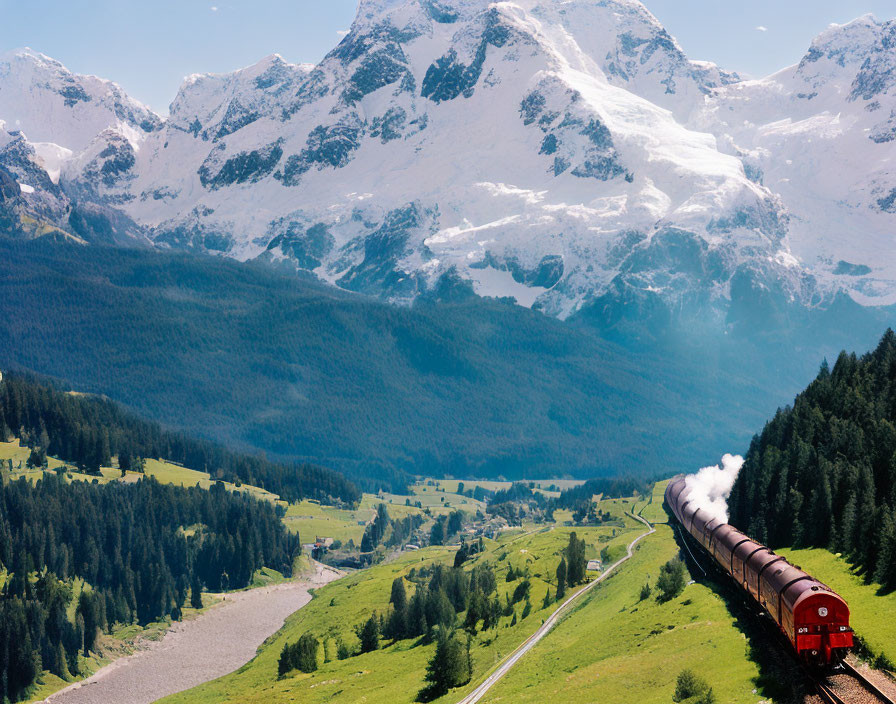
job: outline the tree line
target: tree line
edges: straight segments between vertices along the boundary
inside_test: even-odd
[[[890,589],[896,588],[896,334],[888,330],[875,350],[861,357],[841,352],[832,370],[825,361],[816,379],[795,400],[793,406],[780,409],[759,435],[754,437],[729,501],[731,522],[768,546],[824,547],[846,554],[866,576]]]
[[[402,519],[392,519],[385,504],[379,503],[374,519],[365,527],[360,546],[362,564],[371,564],[384,557],[385,553],[381,551],[377,552],[377,548],[383,543],[389,548],[396,548],[405,545],[424,522],[424,516],[417,514],[411,514]]]
[[[606,498],[618,498],[651,493],[653,482],[632,477],[594,479],[559,492],[559,496],[550,497],[538,489],[534,482],[515,482],[508,488],[482,494],[488,502],[486,511],[491,515],[503,517],[511,525],[521,525],[526,520],[553,521],[554,511],[560,509],[572,509],[574,522],[579,525],[584,524],[601,525],[620,520],[599,510],[592,497],[599,494]],[[466,495],[474,495],[470,489]],[[464,489],[462,483],[458,489]]]
[[[148,623],[167,617],[179,619],[189,594],[193,606],[201,605],[202,587],[217,591],[248,586],[256,570],[266,566],[290,575],[294,558],[301,549],[299,536],[286,530],[274,505],[243,493],[228,492],[219,484],[208,491],[160,484],[150,477],[135,483],[68,482],[61,476],[49,472],[33,484],[23,477],[0,487],[0,569],[8,573],[0,597],[0,701],[17,701],[25,695],[39,673],[45,669],[63,678],[78,673],[78,656],[94,650],[97,634],[115,624]],[[72,578],[82,578],[86,584],[78,598],[74,621],[66,616],[73,598]]]
[[[361,494],[354,485],[337,472],[308,464],[285,464],[272,462],[260,456],[238,453],[211,442],[190,437],[185,434],[164,429],[159,424],[144,420],[105,399],[68,393],[50,383],[43,383],[30,376],[7,373],[0,384],[0,441],[15,436],[37,451],[75,464],[85,472],[98,474],[101,466],[109,466],[112,456],[117,456],[123,469],[138,468],[140,458],[164,459],[201,471],[206,471],[216,478],[259,486],[292,503],[306,497],[357,504]]]

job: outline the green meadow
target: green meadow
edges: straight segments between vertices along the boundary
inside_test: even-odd
[[[357,510],[348,510],[322,505],[315,501],[306,500],[289,506],[283,520],[286,526],[291,530],[299,533],[305,542],[311,542],[317,537],[329,537],[347,543],[350,539],[359,545],[367,522],[373,518],[375,510],[369,507]]]
[[[763,698],[756,691],[761,672],[751,660],[747,640],[721,598],[706,586],[691,583],[680,597],[661,605],[654,596],[639,600],[644,581],[654,581],[661,565],[678,553],[671,527],[665,524],[661,484],[650,501],[602,500],[601,509],[620,515],[630,509],[657,523],[657,532],[642,542],[631,560],[590,594],[483,699],[487,702],[583,702],[587,701],[669,703],[680,671],[691,666],[713,684],[719,702],[755,704]],[[423,675],[435,645],[401,641],[374,652],[342,660],[335,659],[338,641],[357,646],[354,630],[374,611],[386,611],[392,580],[426,564],[453,560],[453,549],[431,547],[351,575],[319,590],[310,604],[289,618],[284,628],[261,647],[256,658],[235,673],[165,700],[166,704],[201,704],[215,702],[412,702],[423,685]],[[472,643],[474,674],[471,684],[451,692],[438,701],[456,702],[468,693],[541,624],[557,605],[541,608],[545,590],[553,589],[554,571],[572,528],[556,524],[505,533],[496,541],[486,541],[486,552],[465,564],[467,570],[482,560],[495,566],[501,597],[515,586],[501,579],[510,564],[531,574],[533,611],[527,619],[520,619],[521,605],[517,605],[517,623],[511,627],[512,617],[503,617],[497,630],[477,634]],[[291,673],[279,679],[276,665],[283,644],[295,641],[306,632],[322,641],[319,670],[313,674]],[[625,516],[622,526],[574,529],[587,540],[589,560],[607,547],[614,559],[645,527]]]

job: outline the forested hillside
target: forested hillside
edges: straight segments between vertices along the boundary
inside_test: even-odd
[[[79,673],[79,654],[93,651],[99,633],[115,624],[146,623],[168,616],[178,620],[188,596],[194,605],[201,605],[200,590],[205,587],[215,590],[248,586],[256,569],[267,566],[289,575],[300,546],[300,537],[287,531],[272,503],[215,487],[211,491],[162,485],[150,478],[134,483],[68,483],[63,477],[48,473],[34,485],[25,478],[0,486],[0,572],[6,573],[0,603],[0,701],[17,701],[44,668],[63,678]],[[86,583],[74,604],[71,579],[78,577]]]
[[[86,473],[99,473],[101,466],[110,466],[112,456],[117,456],[122,470],[135,469],[141,458],[167,459],[209,473],[216,478],[255,485],[279,495],[286,501],[294,502],[306,497],[321,499],[337,499],[352,504],[361,498],[354,485],[337,472],[306,464],[283,464],[271,462],[262,457],[238,453],[211,442],[192,438],[183,433],[164,430],[158,423],[145,421],[108,400],[70,393],[19,374],[7,375],[0,383],[0,443],[13,435],[35,450],[38,457],[50,455],[75,464]]]
[[[267,452],[269,457],[310,462],[341,470],[368,489],[402,487],[410,474],[519,478],[570,475],[587,478],[630,470],[656,475],[672,466],[693,466],[748,440],[760,422],[807,383],[814,370],[802,367],[802,358],[818,359],[825,348],[805,339],[786,347],[800,354],[774,355],[775,340],[703,339],[696,330],[656,345],[642,329],[625,344],[606,341],[587,318],[564,322],[499,300],[478,298],[459,285],[409,307],[394,306],[337,290],[258,262],[246,264],[185,254],[57,244],[45,239],[31,242],[0,241],[0,367],[28,369],[72,382],[79,390],[108,395],[144,415],[220,442]],[[824,330],[843,330],[843,337],[870,344],[855,328],[872,313],[852,307],[834,321],[818,321]],[[784,329],[790,324],[786,312],[778,311]],[[885,325],[875,321],[873,336]]]
[[[896,335],[889,329],[874,351],[861,357],[842,352],[832,370],[824,363],[815,381],[795,399],[793,406],[780,410],[752,442],[729,502],[732,523],[773,548],[784,546],[818,546],[844,553],[862,568],[868,578],[896,589]]]

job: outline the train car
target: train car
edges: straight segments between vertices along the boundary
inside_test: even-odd
[[[684,475],[670,481],[665,493],[666,503],[681,525],[715,562],[745,591],[749,594],[776,623],[802,660],[808,664],[828,666],[841,662],[853,644],[853,632],[849,624],[850,611],[846,602],[830,588],[729,524],[720,521],[689,499],[690,491]]]

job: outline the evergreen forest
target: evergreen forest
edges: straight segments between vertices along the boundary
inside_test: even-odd
[[[220,483],[209,490],[162,485],[150,477],[134,483],[68,482],[63,476],[48,472],[35,484],[24,477],[0,486],[0,570],[6,573],[0,601],[0,701],[20,700],[44,668],[63,678],[79,673],[79,655],[93,652],[99,633],[117,624],[148,623],[167,617],[178,620],[188,596],[193,606],[201,606],[201,589],[220,590],[247,587],[257,569],[265,566],[290,575],[294,558],[301,551],[299,535],[286,531],[273,504],[243,493],[227,492]],[[74,603],[73,578],[85,581]],[[75,619],[67,615],[74,606]]]
[[[863,356],[841,352],[832,369],[825,361],[817,377],[790,407],[781,409],[752,442],[729,501],[732,523],[772,548],[784,546],[828,548],[851,559],[869,580],[874,580],[889,590],[896,588],[896,334],[888,329],[875,350]]]

